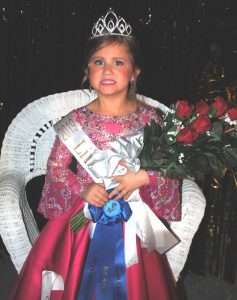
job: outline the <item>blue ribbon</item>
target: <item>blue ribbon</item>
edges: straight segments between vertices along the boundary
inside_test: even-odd
[[[124,243],[122,222],[128,220],[132,214],[129,204],[121,198],[117,201],[111,199],[104,207],[100,208],[90,205],[88,205],[93,222],[97,223],[89,249],[77,300],[91,300],[94,296],[96,300],[127,300],[126,275],[126,269],[124,251]],[[111,189],[107,192],[110,193]]]

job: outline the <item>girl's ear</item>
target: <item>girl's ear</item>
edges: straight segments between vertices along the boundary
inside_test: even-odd
[[[84,71],[84,77],[85,81],[89,80],[89,70],[87,67]]]
[[[141,71],[140,68],[135,68],[135,71],[134,69],[133,73],[131,77],[131,80],[136,80],[139,75]]]
[[[84,72],[85,72],[85,75],[84,76],[88,78],[89,72],[88,68],[86,68]]]
[[[88,79],[89,81],[89,72],[88,68],[84,70],[84,75],[81,83],[81,87],[82,89],[84,85],[87,81]]]

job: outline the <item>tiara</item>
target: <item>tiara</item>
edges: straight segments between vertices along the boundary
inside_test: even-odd
[[[94,25],[92,29],[92,34],[91,38],[93,38],[108,35],[119,35],[124,36],[131,37],[132,28],[131,28],[130,24],[125,21],[122,17],[116,15],[114,11],[110,8],[107,12],[105,16],[100,17],[96,23]]]

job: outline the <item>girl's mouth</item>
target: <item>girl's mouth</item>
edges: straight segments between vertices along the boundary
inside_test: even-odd
[[[116,81],[109,79],[105,79],[101,81],[101,84],[106,85],[112,85],[116,83]]]

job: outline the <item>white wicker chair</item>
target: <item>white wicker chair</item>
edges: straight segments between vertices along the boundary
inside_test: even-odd
[[[0,234],[16,269],[19,272],[33,244],[39,233],[35,220],[26,198],[25,191],[26,184],[34,177],[45,174],[47,160],[55,138],[55,133],[52,125],[56,123],[60,118],[76,107],[82,106],[94,99],[96,95],[94,93],[90,94],[88,90],[77,90],[43,97],[29,104],[18,114],[9,127],[5,136],[1,152],[0,169]],[[182,222],[171,222],[171,227],[183,241],[171,250],[167,254],[174,276],[177,279],[185,263],[192,239],[196,231],[203,216],[205,207],[205,199],[197,185],[190,180],[185,180],[183,186]],[[157,106],[166,111],[167,107],[156,101],[143,96],[138,97],[153,106]]]

